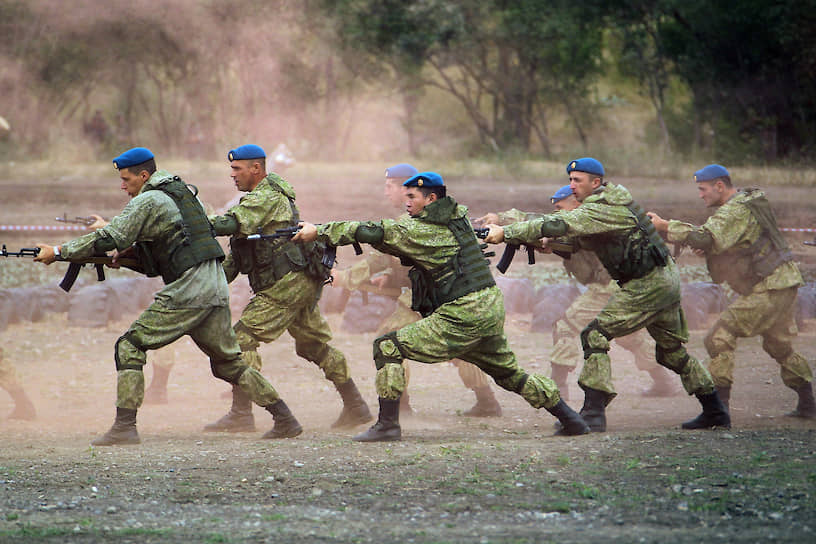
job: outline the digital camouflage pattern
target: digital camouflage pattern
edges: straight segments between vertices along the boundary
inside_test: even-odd
[[[551,379],[540,375],[529,375],[520,368],[504,334],[505,311],[502,293],[495,285],[460,297],[439,307],[428,316],[396,330],[393,337],[386,335],[375,340],[375,359],[377,350],[389,361],[378,370],[376,380],[377,394],[384,399],[398,399],[405,386],[402,360],[407,359],[436,364],[456,357],[473,364],[492,377],[501,387],[519,394],[535,408],[555,406],[560,399],[557,387]],[[332,245],[346,245],[358,240],[371,244],[377,249],[388,254],[408,257],[425,270],[434,269],[448,262],[459,250],[459,243],[446,225],[426,221],[427,214],[442,202],[451,206],[451,218],[466,217],[467,209],[447,197],[429,205],[416,219],[408,216],[394,220],[388,219],[364,222],[352,221],[331,222],[318,226],[318,238]]]
[[[230,323],[227,283],[220,263],[214,259],[199,264],[185,271],[179,279],[165,286],[156,294],[153,302],[130,327],[117,343],[115,351],[117,366],[117,408],[137,409],[141,405],[144,395],[144,378],[142,370],[146,360],[146,350],[155,350],[172,342],[184,335],[189,335],[210,358],[213,375],[231,383],[237,383],[258,405],[267,406],[278,398],[274,389],[257,371],[248,368],[243,360]],[[162,240],[167,233],[176,231],[181,220],[181,214],[172,199],[161,191],[148,189],[172,174],[160,170],[153,174],[143,188],[107,226],[63,244],[60,252],[67,258],[91,256],[97,250],[124,249],[141,240]]]
[[[257,349],[261,342],[268,343],[275,340],[287,330],[294,339],[297,354],[319,366],[328,380],[337,385],[345,383],[351,378],[345,355],[328,344],[332,338],[330,327],[321,314],[317,303],[323,283],[319,280],[309,277],[305,271],[290,271],[271,286],[254,294],[235,326],[238,342],[248,363],[257,370],[261,369],[262,361]],[[229,209],[225,214],[234,217],[238,225],[236,236],[246,236],[260,231],[267,234],[292,225],[294,217],[290,199],[294,200],[296,196],[292,186],[275,173],[270,173],[254,189],[243,196],[237,205]],[[231,282],[239,274],[231,252],[223,263],[228,278]]]
[[[739,295],[721,315],[707,335],[705,343],[709,356],[708,367],[718,388],[732,386],[735,361],[734,353],[737,339],[759,335],[763,338],[762,348],[780,364],[780,376],[787,387],[796,389],[811,382],[813,377],[807,360],[792,349],[791,342],[798,332],[795,321],[796,299],[798,288],[805,283],[797,266],[792,260],[781,264],[770,275],[759,281],[748,294]],[[745,204],[752,198],[764,197],[763,193],[738,191],[734,196],[721,206],[700,226],[676,220],[669,220],[668,241],[695,246],[690,241],[707,234],[714,244],[706,251],[716,255],[750,247],[761,236],[761,226]]]
[[[597,327],[586,331],[585,362],[579,381],[580,386],[605,392],[611,396],[616,395],[612,381],[608,339],[625,336],[645,327],[656,343],[656,358],[658,363],[680,375],[685,390],[690,394],[710,394],[714,389],[712,378],[703,366],[686,352],[684,345],[688,339],[688,331],[680,303],[680,278],[674,262],[670,257],[666,266],[655,268],[645,276],[628,281],[616,292],[611,295],[603,309],[596,317]],[[630,193],[622,185],[607,184],[586,197],[580,207],[504,227],[505,241],[513,243],[531,243],[541,238],[566,236],[579,249],[583,238],[612,233],[634,233],[636,226],[636,219],[626,206],[633,202]]]

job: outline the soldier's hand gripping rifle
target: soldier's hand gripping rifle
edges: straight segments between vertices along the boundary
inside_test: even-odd
[[[535,264],[535,252],[536,246],[530,244],[514,244],[506,243],[505,249],[496,267],[500,272],[505,273],[521,245],[523,245],[527,252],[529,265]],[[549,240],[546,246],[561,256],[568,256],[574,252],[572,245],[552,240]],[[490,228],[475,228],[474,231],[478,238],[483,239],[487,237],[489,233]]]
[[[290,239],[301,230],[301,226],[292,226],[278,229],[272,234],[267,234],[259,233],[247,236],[247,240],[263,240]],[[327,245],[322,258],[322,264],[329,269],[333,268],[336,260],[336,246]],[[359,243],[355,241],[352,245],[356,255],[361,255],[363,252]]]
[[[132,270],[139,272],[143,271],[138,259],[123,257],[117,258],[114,264],[113,257],[102,254],[96,256],[74,259],[66,259],[61,256],[57,256],[57,261],[69,262],[69,266],[62,280],[59,285],[64,291],[69,292],[75,282],[82,267],[88,264],[93,265],[96,269],[98,281],[105,281],[104,266],[115,267],[123,266]],[[17,252],[9,252],[4,243],[0,252],[0,257],[37,257],[40,252],[40,248],[22,248]]]

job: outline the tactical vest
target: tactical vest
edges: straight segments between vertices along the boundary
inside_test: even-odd
[[[626,206],[638,222],[633,230],[622,232],[610,232],[581,238],[581,247],[593,250],[609,274],[614,279],[621,285],[633,279],[640,278],[648,274],[657,267],[665,266],[670,257],[670,253],[665,243],[644,211],[638,204],[633,202]]]
[[[324,283],[330,276],[331,268],[324,265],[323,256],[326,245],[316,242],[304,243],[295,243],[286,238],[250,240],[243,236],[231,236],[230,246],[238,271],[247,275],[252,290],[256,293],[269,288],[290,272],[302,271],[312,278]],[[270,181],[270,187],[287,197],[292,214],[291,226],[296,226],[299,221],[299,212],[293,199],[284,194],[274,181]]]
[[[740,204],[747,207],[760,227],[761,231],[757,239],[747,248],[734,248],[717,255],[707,254],[706,257],[709,273],[715,283],[727,283],[736,292],[742,295],[749,295],[755,285],[772,274],[783,263],[793,260],[793,256],[777,225],[768,200],[760,193],[751,199]],[[746,188],[745,192],[749,195],[759,190]]]
[[[159,190],[171,197],[181,215],[181,219],[172,230],[167,232],[159,239],[151,241],[142,241],[135,244],[137,254],[148,277],[161,276],[165,284],[175,281],[187,270],[203,262],[213,259],[223,260],[224,256],[222,249],[215,239],[215,233],[200,203],[194,195],[178,175],[165,179],[156,186],[147,186],[144,191]]]
[[[409,275],[412,285],[412,309],[419,312],[424,317],[430,315],[441,305],[473,292],[495,285],[488,262],[481,251],[486,248],[486,244],[480,244],[475,235],[472,227],[465,217],[451,219],[447,224],[459,246],[457,253],[446,263],[432,270],[425,270],[407,258],[400,257],[404,265],[412,265]]]

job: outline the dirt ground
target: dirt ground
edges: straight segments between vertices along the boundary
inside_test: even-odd
[[[38,323],[16,323],[0,334],[6,358],[14,363],[37,407],[39,419],[33,423],[0,419],[0,542],[152,543],[325,542],[804,542],[816,540],[816,423],[782,416],[795,405],[795,394],[782,385],[777,367],[754,338],[739,344],[730,431],[683,432],[678,425],[700,412],[696,399],[683,395],[657,400],[640,396],[650,379],[635,369],[628,352],[612,347],[613,368],[619,395],[608,409],[608,432],[572,438],[552,437],[552,416],[534,410],[511,392],[496,391],[504,412],[501,418],[471,419],[460,415],[475,401],[452,366],[413,363],[410,389],[415,415],[402,418],[402,442],[360,445],[349,438],[366,427],[340,431],[329,429],[341,406],[339,396],[314,365],[298,359],[288,336],[261,348],[265,375],[274,383],[306,430],[297,438],[270,442],[259,438],[273,423],[270,415],[256,408],[257,433],[203,434],[201,426],[220,417],[228,409],[227,386],[210,375],[206,358],[186,339],[157,355],[174,360],[167,405],[146,405],[139,411],[140,446],[91,448],[89,441],[108,429],[114,418],[115,380],[113,345],[135,315],[96,330],[74,326],[60,313]],[[43,183],[19,195],[12,180],[0,183],[4,203],[0,223],[41,223],[59,214],[89,214],[86,186],[92,186],[101,213],[112,215],[125,203],[114,180],[69,179],[53,193]],[[365,190],[327,189],[308,179],[298,191],[305,217],[321,220],[384,214],[360,205]],[[355,381],[373,409],[376,405],[370,335],[342,332],[339,315],[330,315],[336,346],[348,355]],[[529,333],[530,314],[509,315],[506,331],[523,367],[549,375],[550,334]],[[544,195],[534,183],[521,183],[508,193],[468,192],[474,214],[526,204],[542,208],[559,180],[553,180]],[[640,188],[646,208],[662,204],[666,216],[705,218],[695,194],[680,190],[667,202],[659,201],[650,180],[629,180],[634,193]],[[811,189],[785,195],[780,223],[816,216]],[[794,344],[810,361],[816,360],[816,323],[809,320]],[[201,188],[218,205],[232,195],[215,176]],[[691,333],[690,352],[703,357],[702,329]],[[15,248],[37,240],[30,235],[13,235],[2,240]],[[0,392],[0,418],[13,409],[9,397]],[[573,407],[579,408],[581,396],[574,379],[570,391]],[[799,242],[796,253],[809,267],[813,261]],[[39,205],[25,204],[40,189]],[[36,236],[56,243],[66,237]]]

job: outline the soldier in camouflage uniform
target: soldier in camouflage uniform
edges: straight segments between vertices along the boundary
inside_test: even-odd
[[[376,333],[378,336],[401,328],[420,319],[420,315],[411,309],[411,300],[410,281],[406,268],[401,265],[398,258],[373,250],[366,259],[360,261],[348,269],[334,272],[334,285],[352,290],[373,288],[373,292],[377,292],[376,288],[396,292],[396,305],[392,314],[386,317]],[[451,361],[456,367],[463,384],[474,392],[476,399],[476,404],[462,414],[467,417],[501,417],[501,407],[496,398],[485,373],[476,366],[457,359]],[[386,169],[384,196],[394,208],[404,212],[405,202],[405,188],[402,184],[419,172],[412,165],[403,163]],[[404,414],[413,412],[409,402],[408,384],[410,380],[410,366],[403,364],[406,386],[400,397],[400,412]]]
[[[678,272],[666,246],[645,214],[624,187],[603,181],[604,170],[600,162],[592,158],[583,158],[568,162],[567,171],[573,193],[582,204],[574,210],[564,211],[504,227],[491,224],[487,242],[538,243],[542,238],[567,237],[574,246],[595,252],[613,279],[622,287],[610,297],[602,311],[582,330],[581,339],[585,360],[579,383],[586,395],[581,413],[594,432],[606,431],[605,408],[617,394],[612,383],[609,352],[610,340],[630,334],[645,327],[656,343],[656,361],[679,375],[688,394],[695,394],[703,407],[703,412],[696,418],[682,424],[683,428],[692,429],[730,426],[730,416],[719,398],[710,374],[699,362],[688,354],[684,346],[688,339],[688,331],[680,303],[680,281]]]
[[[32,420],[36,419],[36,411],[34,406],[21,384],[16,370],[8,361],[4,359],[4,354],[2,348],[0,348],[0,387],[8,392],[15,404],[15,409],[8,415],[8,419]]]
[[[117,250],[117,255],[135,253],[147,276],[162,276],[166,286],[156,293],[154,301],[118,340],[115,349],[117,376],[116,420],[110,430],[91,444],[99,446],[140,443],[136,422],[137,411],[143,401],[144,385],[143,367],[146,361],[146,351],[157,349],[187,335],[209,356],[213,375],[241,388],[253,401],[268,410],[275,417],[275,425],[263,438],[278,438],[298,435],[302,430],[275,390],[259,372],[245,363],[231,326],[226,278],[220,262],[224,255],[214,236],[203,209],[193,193],[181,179],[165,171],[157,170],[152,152],[145,148],[132,148],[113,160],[113,164],[119,171],[122,187],[132,198],[119,215],[113,218],[109,225],[56,247],[37,243],[41,250],[35,260],[49,265],[59,258],[87,257],[99,252]]]
[[[244,358],[253,369],[260,370],[262,362],[257,350],[261,342],[273,342],[286,330],[294,339],[297,354],[320,367],[326,378],[334,384],[344,403],[342,411],[332,427],[351,427],[374,419],[351,377],[345,356],[338,350],[329,345],[332,335],[328,324],[322,316],[317,304],[324,281],[328,278],[329,270],[321,262],[323,254],[319,246],[294,244],[288,238],[249,240],[247,236],[260,233],[271,234],[278,229],[296,226],[299,220],[294,191],[290,184],[274,173],[266,173],[265,151],[257,145],[248,144],[228,152],[233,179],[238,189],[246,193],[237,205],[229,209],[224,215],[210,218],[217,235],[230,235],[230,253],[224,262],[227,279],[231,283],[239,273],[247,274],[254,294],[234,328]],[[232,408],[221,419],[205,427],[206,431],[245,431],[255,429],[250,400],[240,388],[234,386]]]
[[[611,295],[619,289],[595,254],[590,250],[579,250],[569,254],[558,254],[564,259],[563,264],[569,275],[587,288],[578,296],[566,310],[564,316],[553,325],[554,344],[551,354],[552,379],[557,383],[563,399],[568,400],[567,376],[576,368],[578,359],[583,359],[579,349],[580,344],[578,340],[580,333],[603,308]],[[671,384],[669,371],[654,362],[654,344],[645,330],[641,329],[633,334],[614,339],[616,343],[633,354],[636,367],[640,370],[649,373],[653,381],[652,387],[642,392],[643,397],[667,397],[679,393],[679,389]],[[541,217],[545,214],[528,213],[513,209],[506,212],[488,214],[478,219],[481,224],[492,223],[502,225]],[[556,211],[568,211],[577,208],[580,204],[573,194],[570,185],[560,188],[550,199]]]
[[[763,192],[754,188],[739,190],[733,186],[728,171],[720,165],[712,164],[694,173],[700,197],[708,207],[718,209],[700,226],[675,220],[664,220],[652,211],[648,214],[659,231],[667,233],[669,241],[686,245],[705,255],[711,278],[718,283],[725,282],[739,295],[721,315],[706,336],[705,344],[709,357],[708,366],[720,396],[727,405],[730,396],[735,362],[734,352],[738,338],[761,335],[763,349],[779,363],[782,382],[798,394],[798,404],[795,410],[786,415],[807,418],[816,417],[812,383],[813,375],[807,360],[793,349],[791,343],[797,332],[794,314],[798,289],[804,282],[787,244],[778,228],[769,203]]]
[[[520,368],[504,334],[504,302],[467,217],[467,209],[448,196],[441,175],[425,171],[405,181],[407,216],[395,220],[330,222],[317,227],[306,223],[296,237],[296,241],[308,242],[317,239],[334,246],[365,242],[382,252],[400,257],[402,264],[413,266],[409,273],[412,283],[413,309],[422,313],[422,319],[379,337],[374,342],[374,360],[377,368],[376,385],[380,407],[378,422],[367,431],[356,436],[354,440],[363,442],[399,440],[401,436],[398,405],[405,383],[402,363],[406,358],[426,363],[442,362],[457,357],[474,364],[493,378],[500,386],[521,396],[535,408],[543,407],[558,418],[563,425],[562,434],[584,434],[589,430],[584,421],[560,397],[556,383],[544,376],[527,373]]]

